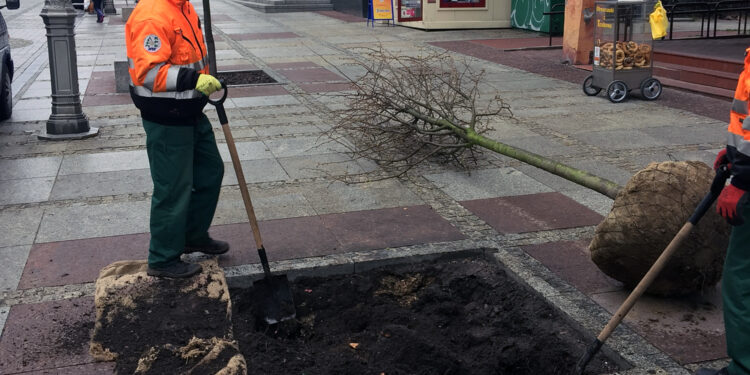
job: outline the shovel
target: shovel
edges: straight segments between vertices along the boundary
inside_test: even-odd
[[[633,306],[638,298],[645,292],[664,267],[673,254],[688,236],[692,229],[704,215],[717,198],[724,187],[730,173],[726,165],[721,165],[717,171],[712,183],[710,190],[695,209],[692,215],[675,236],[631,293],[615,313],[596,339],[592,342],[576,364],[573,375],[582,375],[585,368],[602,346],[606,340],[621,322]]]
[[[215,105],[230,154],[253,235],[264,272],[264,278],[253,283],[254,294],[259,312],[267,324],[276,324],[285,320],[293,318],[297,315],[287,275],[275,275],[271,273],[265,249],[263,245],[259,228],[245,180],[242,168],[231,131],[228,124],[228,119],[223,104],[227,97],[228,91],[226,84],[222,81],[223,95],[218,101],[209,99],[209,103]]]

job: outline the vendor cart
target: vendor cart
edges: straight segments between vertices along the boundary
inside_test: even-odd
[[[586,95],[596,96],[602,89],[606,89],[606,94],[610,101],[617,103],[624,101],[632,89],[639,89],[643,98],[647,100],[655,100],[661,95],[662,87],[660,81],[652,77],[653,65],[653,48],[648,15],[653,11],[655,2],[646,0],[624,1],[599,1],[595,2],[593,72],[583,81],[583,90]]]

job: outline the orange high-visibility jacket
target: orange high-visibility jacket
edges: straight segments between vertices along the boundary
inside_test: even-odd
[[[728,128],[727,149],[727,156],[732,166],[732,184],[741,189],[746,190],[750,190],[750,120],[745,121],[748,115],[748,107],[750,95],[750,48],[747,48],[745,56],[744,68],[739,78],[730,114],[730,120]]]
[[[130,77],[130,93],[136,107],[140,109],[143,119],[169,125],[190,125],[196,122],[207,102],[207,97],[194,89],[200,73],[208,73],[208,58],[198,16],[192,4],[186,0],[141,0],[131,14],[125,27],[126,43]]]

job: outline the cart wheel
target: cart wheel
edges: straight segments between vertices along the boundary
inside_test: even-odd
[[[659,80],[654,78],[650,78],[645,80],[641,83],[640,90],[642,95],[644,99],[649,100],[654,100],[658,98],[662,92],[662,86]]]
[[[584,93],[589,96],[596,96],[601,90],[601,88],[597,88],[592,86],[593,79],[593,75],[589,75],[583,82],[582,88]]]
[[[622,81],[617,80],[610,83],[607,89],[607,95],[610,101],[614,103],[618,103],[624,101],[627,97],[628,93],[628,89],[626,84]]]

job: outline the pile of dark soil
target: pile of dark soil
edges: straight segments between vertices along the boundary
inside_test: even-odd
[[[222,80],[228,85],[244,85],[257,84],[274,83],[278,82],[262,70],[248,70],[246,71],[235,71],[217,72],[217,79]]]
[[[248,373],[269,374],[477,374],[549,375],[569,373],[590,341],[569,325],[560,313],[527,287],[516,282],[493,261],[473,258],[426,264],[407,265],[343,276],[297,279],[293,286],[298,318],[273,326],[265,326],[254,311],[253,289],[232,291],[234,335],[247,361]],[[618,366],[600,353],[588,367],[588,375],[615,372]]]

